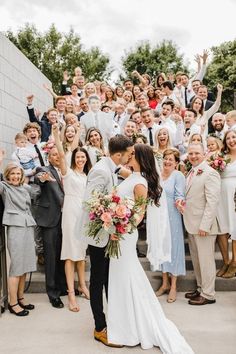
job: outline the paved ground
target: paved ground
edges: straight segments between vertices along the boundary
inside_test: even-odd
[[[12,315],[7,311],[0,319],[0,354],[7,354],[95,354],[108,353],[119,354],[123,354],[127,353],[132,354],[145,353],[140,347],[131,348],[113,349],[107,347],[93,340],[92,336],[93,328],[93,322],[88,300],[80,298],[81,311],[78,313],[71,313],[66,306],[64,309],[55,309],[48,303],[46,295],[42,294],[29,294],[27,299],[36,305],[36,309],[26,318],[18,318]],[[236,354],[236,348],[235,336],[236,330],[236,292],[219,292],[217,295],[217,304],[195,307],[187,305],[183,292],[179,294],[177,303],[167,304],[165,296],[160,299],[166,314],[169,319],[173,320],[194,350],[196,354]],[[157,348],[154,348],[145,352],[149,354],[160,353]],[[65,296],[63,300],[66,305],[67,301]]]

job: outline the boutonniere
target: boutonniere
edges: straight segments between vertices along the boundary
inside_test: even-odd
[[[202,169],[198,169],[196,175],[197,176],[202,174],[203,172],[203,170]]]

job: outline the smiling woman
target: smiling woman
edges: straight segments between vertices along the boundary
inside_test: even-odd
[[[24,170],[15,163],[9,163],[4,171],[4,181],[0,183],[0,193],[3,197],[4,206],[3,223],[7,228],[7,245],[10,257],[10,264],[8,286],[9,284],[9,295],[10,299],[8,307],[9,311],[17,316],[26,316],[29,314],[29,310],[33,310],[35,306],[30,304],[26,305],[24,299],[24,293],[26,273],[31,272],[36,270],[36,259],[34,241],[34,227],[36,224],[32,216],[30,209],[31,203],[30,190],[30,186],[24,184]]]

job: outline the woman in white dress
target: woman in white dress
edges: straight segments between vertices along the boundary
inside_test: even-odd
[[[224,264],[221,269],[217,272],[217,276],[225,278],[231,278],[235,276],[236,272],[236,217],[234,201],[234,194],[236,190],[236,130],[230,130],[226,132],[223,142],[223,147],[222,151],[225,153],[227,158],[230,158],[230,163],[226,167],[223,173],[221,173],[221,192],[220,199],[217,216],[221,233],[217,238],[218,243],[222,254]],[[229,257],[229,253],[228,240],[230,236],[232,240],[232,259],[230,263]]]
[[[73,150],[71,160],[71,168],[68,167],[66,160],[66,156],[59,137],[58,127],[53,126],[53,132],[60,159],[60,169],[62,176],[63,185],[65,194],[62,215],[62,240],[61,259],[65,261],[65,269],[68,291],[69,309],[74,312],[79,312],[79,305],[76,303],[74,287],[74,273],[75,263],[77,263],[77,267],[79,280],[79,291],[83,293],[88,300],[89,298],[89,291],[86,286],[85,281],[85,261],[87,244],[86,244],[76,236],[77,224],[81,218],[82,208],[82,203],[87,179],[87,175],[91,167],[91,163],[87,152],[85,149],[78,147]]]
[[[136,244],[138,236],[137,229],[131,234],[127,234],[124,239],[120,243],[122,255],[118,259],[114,258],[110,258],[108,297],[107,330],[108,342],[116,344],[121,344],[129,346],[135,346],[141,344],[142,349],[148,349],[154,346],[160,347],[163,353],[168,354],[192,354],[193,352],[174,324],[166,318],[162,309],[136,254]],[[158,205],[162,190],[159,183],[159,177],[156,171],[154,158],[152,150],[149,146],[142,144],[137,144],[135,147],[135,152],[129,164],[135,171],[127,179],[118,186],[118,192],[121,197],[127,196],[131,198],[136,199],[140,197],[152,199],[154,205]]]

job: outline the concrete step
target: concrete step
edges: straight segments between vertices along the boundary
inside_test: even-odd
[[[190,257],[191,256],[186,256],[186,261],[187,269],[186,276],[178,276],[178,290],[183,292],[191,290],[196,287],[196,283],[194,273],[191,267],[192,263]],[[38,271],[33,273],[30,286],[28,292],[31,293],[45,293],[45,282],[44,267],[38,267]],[[152,272],[150,269],[150,264],[147,258],[139,258],[140,263],[145,271],[150,282],[154,290],[156,290],[161,286],[162,280],[162,272]],[[236,291],[236,277],[230,279],[216,278],[216,291]],[[89,257],[87,257],[86,264],[86,269],[85,276],[87,284],[89,284],[90,270],[90,264]],[[216,251],[216,259],[217,269],[219,269],[222,263],[221,262],[220,253]],[[75,273],[75,279],[77,279],[77,275]],[[28,283],[28,279],[26,285],[26,287]],[[77,287],[77,280],[76,285]]]

